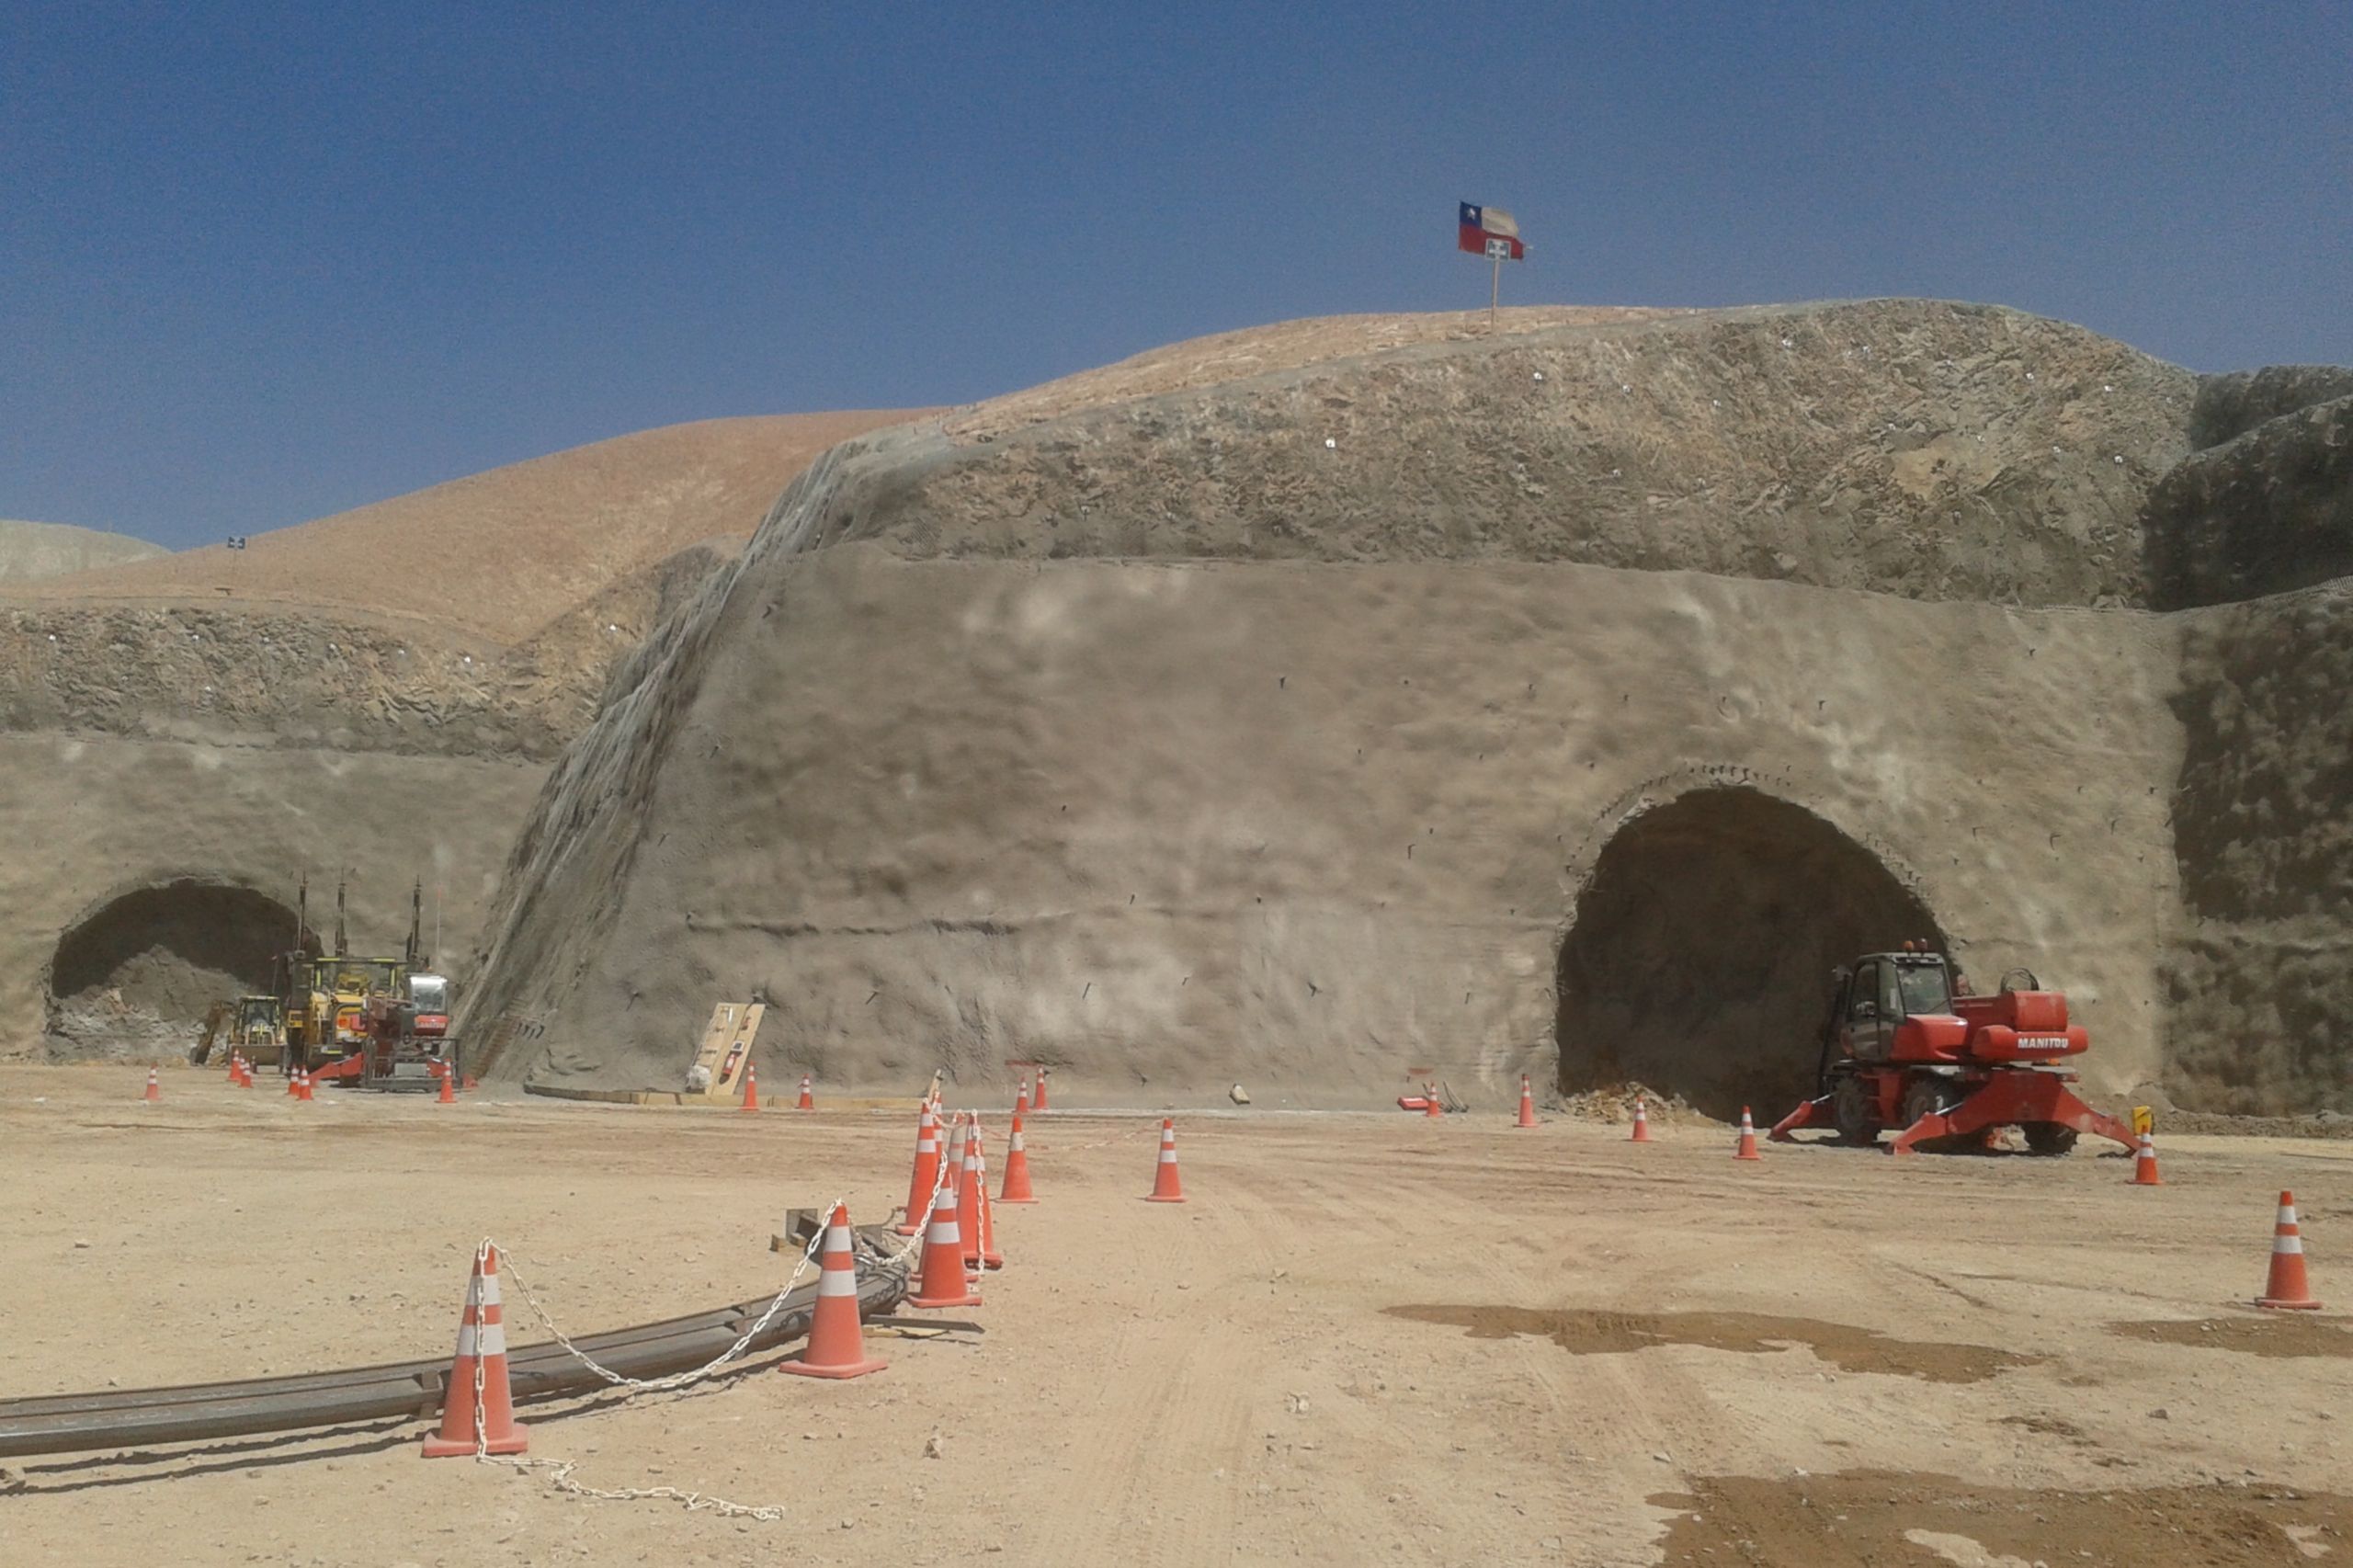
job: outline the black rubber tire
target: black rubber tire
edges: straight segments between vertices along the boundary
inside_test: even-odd
[[[2053,1156],[2064,1155],[2071,1152],[2078,1140],[2078,1131],[2075,1128],[2053,1122],[2024,1123],[2023,1131],[2029,1151],[2036,1155]]]
[[[1946,1079],[1924,1073],[1912,1075],[1906,1083],[1901,1103],[1902,1126],[1908,1129],[1927,1114],[1949,1110],[1963,1097]],[[1912,1146],[1916,1152],[1952,1153],[1968,1146],[1968,1138],[1942,1137],[1927,1139]]]
[[[1847,1076],[1839,1079],[1832,1091],[1831,1108],[1834,1121],[1841,1141],[1850,1145],[1865,1147],[1875,1145],[1883,1128],[1873,1113],[1873,1098],[1858,1077]]]

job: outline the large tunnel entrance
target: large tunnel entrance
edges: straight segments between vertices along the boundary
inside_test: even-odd
[[[48,1041],[53,1053],[76,1056],[158,1054],[191,1046],[211,1004],[271,987],[275,958],[293,946],[297,921],[293,909],[250,888],[189,878],[136,889],[109,901],[63,933],[51,965],[48,987]]]
[[[1606,846],[1580,898],[1557,962],[1557,1026],[1561,1085],[1566,1093],[1636,1081],[1729,1120],[1748,1104],[1766,1126],[1811,1092],[1832,969],[1863,952],[1897,949],[1905,939],[1944,940],[1927,910],[1872,853],[1813,813],[1748,788],[1698,790],[1628,822]]]

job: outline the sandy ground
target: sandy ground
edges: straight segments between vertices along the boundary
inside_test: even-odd
[[[13,1561],[354,1563],[748,1562],[1514,1563],[2257,1563],[2353,1561],[2347,1410],[2353,1408],[2349,1319],[2256,1313],[2277,1189],[2298,1190],[2320,1295],[2353,1304],[2353,1147],[2189,1137],[2165,1145],[2165,1188],[2129,1187],[2121,1159],[1925,1158],[1904,1164],[1840,1149],[1770,1147],[1762,1165],[1736,1165],[1715,1128],[1668,1126],[1645,1148],[1593,1121],[1238,1114],[1180,1122],[1187,1206],[1149,1206],[1150,1119],[1050,1115],[1029,1135],[1040,1205],[998,1213],[1007,1268],[985,1280],[980,1339],[874,1338],[887,1373],[821,1387],[757,1371],[681,1394],[532,1413],[532,1455],[574,1460],[593,1486],[673,1484],[787,1508],[776,1525],[558,1494],[540,1474],[416,1457],[419,1426],[149,1457],[16,1460],[0,1507]],[[567,1328],[607,1328],[757,1295],[779,1278],[766,1240],[783,1209],[844,1196],[862,1221],[903,1199],[912,1127],[901,1110],[743,1116],[480,1098],[454,1107],[327,1096],[307,1108],[179,1069],[152,1108],[125,1069],[0,1067],[0,1162],[11,1221],[0,1241],[0,1392],[28,1394],[287,1372],[446,1352],[472,1238],[496,1234]]]

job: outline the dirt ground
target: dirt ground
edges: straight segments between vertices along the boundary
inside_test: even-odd
[[[574,1460],[589,1486],[675,1485],[786,1510],[779,1524],[561,1494],[541,1473],[418,1458],[419,1425],[144,1455],[18,1460],[0,1481],[0,1524],[12,1561],[347,1563],[1146,1563],[2239,1564],[2353,1562],[2353,1145],[2208,1137],[2166,1140],[2163,1189],[2130,1187],[2121,1158],[1879,1157],[1836,1148],[1769,1146],[1762,1165],[1735,1165],[1720,1129],[1665,1124],[1648,1147],[1584,1119],[1518,1131],[1501,1117],[1299,1116],[1247,1111],[1179,1120],[1187,1206],[1149,1206],[1150,1118],[1049,1115],[1029,1133],[1040,1205],[998,1210],[1006,1269],[985,1279],[982,1336],[872,1337],[887,1372],[838,1385],[748,1372],[685,1392],[530,1410],[532,1456]],[[192,1070],[166,1070],[160,1107],[124,1068],[0,1068],[0,1395],[216,1380],[446,1354],[473,1239],[494,1234],[567,1330],[610,1328],[757,1296],[780,1278],[767,1240],[784,1209],[846,1197],[855,1219],[877,1220],[904,1197],[912,1119],[901,1108],[740,1116],[480,1096],[453,1108],[327,1094],[307,1108]],[[2256,1313],[2275,1197],[2299,1195],[2322,1315]],[[525,1306],[508,1308],[517,1341],[544,1337]]]

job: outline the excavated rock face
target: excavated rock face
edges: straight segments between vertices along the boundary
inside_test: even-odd
[[[1492,342],[1442,343],[1077,413],[969,437],[995,447],[913,473],[822,536],[821,543],[877,537],[899,554],[1058,560],[1106,557],[1378,562],[1492,560],[1691,570],[1929,598],[2039,605],[2138,602],[2143,594],[2138,506],[2151,481],[2184,455],[2191,377],[2074,326],[1986,307],[1878,301],[1799,310],[1706,312],[1648,323],[1564,328]]]
[[[2025,963],[2065,988],[2097,1040],[2094,1086],[2122,1087],[2161,1070],[2161,960],[2179,921],[2167,802],[2182,758],[2174,629],[2146,612],[2142,506],[2150,483],[2185,455],[2194,378],[2073,327],[1976,306],[1881,302],[1564,325],[1490,342],[1431,344],[1096,406],[977,413],[836,448],[781,500],[749,551],[616,678],[606,711],[558,765],[510,866],[466,1029],[517,1041],[493,1070],[589,1084],[675,1086],[714,1000],[765,999],[764,1052],[842,1084],[914,1085],[938,1063],[969,1082],[1017,1057],[1054,1062],[1058,1097],[1211,1098],[1245,1080],[1259,1103],[1376,1101],[1423,1072],[1468,1089],[1620,1063],[1709,1099],[1806,1092],[1826,955],[1941,934],[1975,975]],[[1643,1009],[1639,998],[1711,976],[1721,998]]]
[[[244,886],[286,901],[307,869],[316,888],[350,876],[354,940],[372,946],[405,934],[408,888],[421,877],[446,948],[471,947],[497,873],[551,760],[597,711],[609,680],[643,637],[733,553],[779,488],[831,442],[903,417],[878,412],[711,421],[639,433],[474,476],[251,540],[249,549],[162,552],[108,536],[0,523],[0,836],[39,851],[0,857],[0,1059],[31,1053],[176,1055],[194,1040],[188,997],[233,994],[251,974],[177,956],[175,917],[133,896],[125,920],[155,938],[129,960],[136,983],[55,990],[56,956],[95,903],[182,884]]]
[[[2197,435],[2219,443],[2182,462],[2152,491],[2145,516],[2160,602],[2201,607],[2181,616],[2180,679],[2172,705],[2183,726],[2186,751],[2175,795],[2173,836],[2188,924],[2169,962],[2165,1086],[2179,1101],[2210,1108],[2270,1114],[2353,1108],[2353,369],[2284,366],[2246,375],[2210,378],[2200,388]]]
[[[2149,497],[2145,521],[2155,603],[2168,608],[2227,603],[2321,584],[2353,573],[2353,395],[2284,413],[2189,459],[2164,476]]]
[[[2201,377],[2194,402],[2188,435],[2191,445],[2200,449],[2221,446],[2268,421],[2322,403],[2353,396],[2353,367],[2290,365]]]

